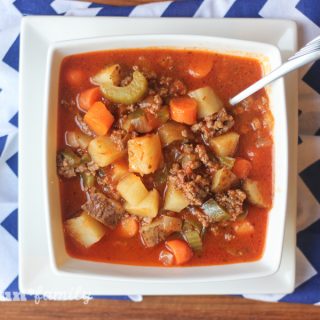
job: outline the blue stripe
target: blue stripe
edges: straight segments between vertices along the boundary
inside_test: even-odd
[[[267,1],[268,0],[253,0],[255,1],[249,0],[236,0],[236,2],[234,3],[226,14],[225,17],[256,17],[260,18],[259,12]]]
[[[3,63],[4,62],[17,71],[19,71],[19,55],[20,39],[20,35],[19,35],[9,49],[5,55],[3,59]]]
[[[18,209],[15,209],[14,211],[10,213],[7,217],[1,224],[5,229],[6,230],[17,240],[18,240]]]
[[[57,14],[55,10],[51,7],[51,2],[52,4],[53,0],[43,0],[39,1],[23,0],[16,0],[14,3],[15,6],[22,14],[27,15],[53,15]]]
[[[299,286],[295,291],[293,294],[286,295],[286,296],[282,298],[279,302],[303,303],[307,304],[311,304],[318,303],[320,300],[320,275],[318,274],[313,277]],[[308,319],[308,317],[305,318]],[[314,248],[313,249],[315,252]]]
[[[94,3],[90,5],[89,8],[100,8],[102,9],[98,12],[97,16],[129,16],[131,12],[134,8],[134,6],[119,6],[103,5]]]
[[[17,177],[18,175],[18,153],[16,153],[10,158],[6,161],[6,162],[11,169],[15,174]]]
[[[313,89],[318,93],[320,94],[320,83],[319,79],[320,69],[320,59],[313,64],[304,76],[302,80]]]
[[[320,26],[320,5],[318,0],[301,0],[296,6],[297,9],[301,12],[308,18],[314,22],[319,28]]]
[[[194,15],[200,6],[202,4],[203,0],[187,0],[183,1],[177,1],[170,4],[164,12],[163,11],[162,17],[190,17],[194,16]]]
[[[10,123],[16,127],[18,127],[18,111],[9,121]]]
[[[7,139],[7,135],[3,136],[1,136],[0,139],[0,156],[1,156],[5,146]]]

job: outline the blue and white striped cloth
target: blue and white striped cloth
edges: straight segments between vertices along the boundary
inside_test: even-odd
[[[18,120],[18,81],[19,63],[18,59],[20,24],[22,15],[130,16],[139,17],[236,17],[271,18],[283,18],[295,20],[298,24],[301,45],[320,34],[320,6],[318,0],[192,0],[173,2],[165,2],[135,6],[119,7],[107,6],[86,2],[66,0],[0,0],[0,300],[12,297],[10,293],[18,291],[18,253],[17,220],[18,213],[17,200]],[[320,111],[320,60],[311,66],[301,70],[301,80],[299,84],[299,125],[298,196],[297,253],[297,278],[296,289],[294,293],[282,296],[277,295],[255,296],[249,297],[265,300],[320,304],[320,256],[319,252],[320,236]],[[119,297],[125,300],[129,297]]]

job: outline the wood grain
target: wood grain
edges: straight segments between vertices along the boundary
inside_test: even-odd
[[[154,2],[167,1],[165,0],[96,0],[92,1],[89,2],[93,2],[103,4],[119,6],[133,6],[135,5],[149,3]],[[82,0],[85,1],[90,1],[88,0]]]
[[[201,320],[205,319],[224,320],[228,319],[241,320],[262,320],[266,319],[271,320],[290,320],[295,319],[320,320],[320,307],[285,303],[266,303],[243,299],[239,297],[223,296],[198,296],[182,297],[175,296],[171,297],[165,296],[160,297],[145,297],[143,302],[139,303],[135,303],[128,301],[99,300],[91,301],[85,306],[82,301],[68,302],[55,302],[41,301],[39,305],[35,305],[33,301],[25,302],[1,302],[0,305],[1,310],[0,319],[49,320],[47,319],[90,320],[102,319],[123,320],[159,320],[165,319],[180,320],[184,319]]]

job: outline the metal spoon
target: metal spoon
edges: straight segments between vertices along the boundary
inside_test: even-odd
[[[319,36],[308,43],[291,57],[287,61],[264,77],[259,80],[235,96],[229,100],[230,105],[234,106],[252,94],[264,87],[268,84],[290,72],[297,69],[306,64],[314,61],[320,59],[320,36]]]

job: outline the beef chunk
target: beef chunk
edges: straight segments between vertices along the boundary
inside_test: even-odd
[[[78,113],[75,117],[75,122],[76,124],[83,133],[89,136],[94,137],[95,137],[95,134],[84,121],[81,115],[79,114]]]
[[[125,212],[120,202],[109,198],[102,194],[103,193],[95,192],[90,194],[90,198],[82,207],[83,211],[84,210],[94,218],[112,229],[114,229],[118,223],[122,218]]]
[[[215,136],[219,136],[228,131],[232,128],[234,124],[234,120],[232,116],[227,113],[225,108],[222,108],[219,112],[206,116],[205,118],[191,127],[192,132],[199,132],[202,136],[205,141],[207,141],[211,138]]]
[[[246,198],[246,194],[241,190],[240,189],[237,189],[233,190],[229,190],[226,192],[222,193],[218,193],[215,195],[215,199],[219,205],[225,209],[231,216],[231,220],[235,220],[238,216],[244,212],[243,205],[244,202]]]
[[[178,164],[174,163],[170,171],[170,174],[168,178],[174,188],[182,191],[190,202],[191,205],[201,205],[203,201],[208,195],[210,191],[210,185],[211,179],[209,175],[203,174],[201,175],[194,172],[190,172],[184,169]]]

